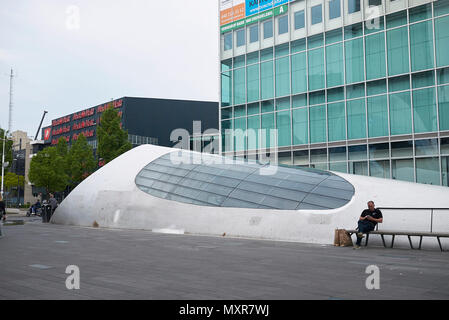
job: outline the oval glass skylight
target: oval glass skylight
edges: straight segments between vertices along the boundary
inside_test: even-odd
[[[280,167],[266,166],[253,162],[248,162],[241,160],[232,160],[219,156],[183,151],[176,151],[158,158],[146,166],[137,176],[135,182],[139,189],[155,197],[194,205],[216,207],[251,208],[282,210],[326,210],[339,208],[347,204],[354,195],[354,187],[344,179],[329,172],[295,167]]]

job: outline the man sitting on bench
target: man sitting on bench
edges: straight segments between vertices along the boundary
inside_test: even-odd
[[[381,211],[375,208],[375,205],[373,201],[368,201],[368,209],[364,210],[362,213],[358,223],[358,227],[357,240],[355,248],[360,248],[361,242],[364,236],[363,234],[373,231],[378,223],[383,223],[383,217]]]

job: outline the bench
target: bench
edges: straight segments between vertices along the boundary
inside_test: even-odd
[[[385,240],[385,235],[392,236],[391,248],[393,248],[396,235],[397,236],[407,236],[410,244],[411,249],[414,249],[411,238],[415,236],[420,237],[419,248],[417,249],[421,250],[423,237],[436,237],[438,241],[441,252],[445,251],[443,250],[440,238],[449,238],[449,233],[424,232],[419,232],[397,231],[382,231],[377,230],[366,233],[366,237],[365,246],[368,246],[369,236],[373,234],[381,236],[384,247],[387,248]],[[356,230],[346,230],[351,236],[359,232]]]

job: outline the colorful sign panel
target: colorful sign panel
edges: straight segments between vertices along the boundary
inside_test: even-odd
[[[260,20],[270,18],[277,15],[282,14],[288,10],[286,3],[294,0],[221,0],[220,5],[220,17],[221,33],[226,32]]]
[[[220,15],[220,25],[223,25],[228,24],[241,19],[245,18],[245,0],[221,0]]]

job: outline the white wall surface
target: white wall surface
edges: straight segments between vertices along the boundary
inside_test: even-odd
[[[355,194],[351,202],[344,207],[335,210],[319,211],[290,211],[257,209],[205,207],[175,202],[154,197],[138,189],[135,183],[135,179],[139,172],[148,164],[161,156],[175,150],[151,145],[145,145],[134,149],[116,159],[89,177],[72,192],[59,207],[54,215],[51,223],[91,227],[96,222],[103,228],[154,230],[159,229],[172,229],[181,230],[187,233],[220,236],[226,233],[227,236],[292,241],[307,243],[329,244],[333,243],[333,235],[336,228],[355,229],[360,214],[366,207],[366,202],[373,199],[378,207],[442,207],[449,208],[449,188],[337,173],[355,186]],[[385,224],[379,229],[402,229],[430,231],[430,212],[426,211],[410,212],[384,211]],[[435,213],[435,231],[449,232],[449,211]],[[422,246],[436,248],[437,240],[429,239],[424,241]],[[400,246],[408,245],[408,240],[404,238],[397,238],[396,243]],[[379,236],[372,236],[370,240],[374,244],[380,244]],[[443,245],[449,246],[449,241],[443,241]]]

